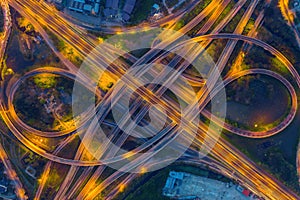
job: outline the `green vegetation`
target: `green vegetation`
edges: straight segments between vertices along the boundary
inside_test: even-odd
[[[185,24],[185,20],[183,19],[181,19],[177,21],[175,25],[174,30],[178,30],[182,28],[182,26],[183,28]]]
[[[275,127],[284,120],[290,111],[291,105],[291,97],[286,88],[282,83],[275,79],[265,75],[249,75],[247,76],[243,76],[227,86],[226,90],[227,94],[227,99],[229,111],[233,111],[233,115],[227,118],[227,122],[236,127],[248,130],[257,131],[266,131],[271,129]],[[242,113],[236,115],[235,113]],[[271,108],[277,108],[276,110]]]
[[[145,200],[150,199],[161,200],[165,200],[170,199],[162,195],[162,188],[164,187],[165,183],[166,180],[168,176],[168,172],[166,170],[165,172],[159,173],[155,175],[146,181],[146,183],[135,191],[135,192],[130,193],[126,199],[127,200],[133,200],[138,199]]]
[[[265,168],[270,168],[270,170],[269,171],[275,175],[277,179],[285,181],[284,182],[284,183],[292,188],[297,189],[299,190],[298,177],[296,173],[295,164],[290,163],[283,153],[282,155],[282,150],[277,147],[273,147],[266,151],[265,156],[265,157],[262,162],[257,163]]]
[[[59,51],[69,60],[77,66],[79,66],[82,64],[83,60],[82,56],[81,56],[77,50],[72,47],[63,40],[59,38],[46,28],[45,29],[45,30],[48,34],[52,40],[54,44],[58,51]]]
[[[39,87],[44,89],[51,88],[55,87],[57,82],[56,80],[56,76],[51,74],[38,74],[40,75],[36,75],[33,79],[35,84]]]
[[[57,183],[62,181],[60,176],[57,170],[55,169],[53,169],[48,177],[47,181],[50,187],[54,187],[58,185],[59,184]]]
[[[57,76],[57,75],[40,74],[39,76],[32,77],[24,81],[24,84],[21,84],[16,93],[13,103],[15,107],[16,112],[20,119],[25,122],[29,125],[39,130],[46,131],[54,131],[63,130],[70,126],[73,126],[72,114],[71,109],[71,98],[73,83],[71,80]]]
[[[278,1],[271,1],[270,7],[266,8],[265,15],[269,17],[266,17],[262,26],[258,30],[258,34],[257,38],[269,44],[274,47],[278,50],[290,60],[292,64],[294,64],[300,61],[300,57],[296,55],[300,55],[300,50],[297,44],[294,33],[284,20],[278,7],[277,6]],[[253,45],[245,58],[245,63],[255,68],[262,68],[269,69],[285,74],[288,72],[286,68],[278,59],[273,56],[268,52],[261,48]]]
[[[297,43],[295,37],[294,33],[284,20],[278,7],[277,6],[278,1],[271,1],[270,5],[267,9],[266,7],[265,15],[269,17],[264,18],[264,22],[263,27],[260,28],[258,38],[273,46],[286,56],[287,56],[292,63],[295,63],[300,61],[300,57],[297,55],[300,55],[300,51]]]
[[[199,14],[206,6],[210,4],[212,0],[206,0],[202,2],[201,2],[196,6],[195,7],[192,11],[187,13],[177,22],[176,22],[174,30],[178,30],[188,23],[189,22]],[[203,20],[200,25],[200,27],[203,22],[204,24],[204,20]]]
[[[146,20],[147,18],[150,14],[152,7],[155,3],[161,6],[161,1],[159,0],[146,0],[148,1],[142,0],[137,0],[136,3],[136,4],[131,17],[131,23],[133,24],[137,24],[141,22],[142,21]]]
[[[251,29],[255,28],[254,27],[255,20],[252,18],[250,18],[243,32],[243,35],[247,35]]]
[[[254,161],[263,169],[267,171],[287,186],[300,194],[300,190],[296,168],[296,154],[299,137],[299,132],[297,122],[299,119],[298,115],[292,124],[288,125],[290,126],[280,133],[268,138],[256,139],[241,137],[231,133],[226,132],[222,135],[225,138]],[[267,130],[272,128],[279,124],[289,113],[291,106],[291,98],[286,89],[281,83],[272,79],[262,79],[263,75],[255,76],[261,83],[253,85],[251,90],[251,80],[255,80],[253,78],[249,79],[250,75],[242,78],[227,87],[227,96],[230,100],[227,102],[235,101],[242,105],[237,105],[238,109],[243,110],[243,104],[249,106],[255,110],[257,110],[257,114],[251,118],[254,121],[249,120],[244,123],[231,122],[232,119],[227,119],[227,122],[237,127],[244,129],[248,129],[256,131],[263,130]],[[276,68],[278,72],[283,73],[287,72],[287,70],[277,58],[272,57],[261,49],[252,47],[252,51],[267,60],[261,62],[270,62],[269,65],[260,66],[260,68]],[[253,94],[253,88],[255,92],[254,94],[260,98],[265,99],[260,102],[266,101],[266,104],[258,103],[256,104],[250,99],[255,97]],[[258,119],[263,116],[265,110],[269,119],[270,118],[268,123],[263,123]],[[267,107],[273,107],[277,109],[268,110]],[[280,117],[270,120],[270,119],[276,115]],[[253,126],[255,121],[258,125],[257,127]],[[247,98],[249,103],[245,103]],[[263,90],[260,88],[266,88]],[[243,113],[247,115],[249,113]]]
[[[5,78],[5,76],[14,74],[13,70],[12,69],[7,67],[6,60],[6,59],[5,57],[3,61],[2,62],[2,66],[0,62],[1,79],[4,80]]]
[[[60,164],[58,163],[52,163],[49,175],[45,178],[47,179],[45,189],[42,194],[41,199],[54,199],[54,197],[56,193],[60,187],[62,182],[67,174],[69,169],[69,166]],[[65,148],[68,150],[59,152],[58,156],[61,156],[69,159],[73,158],[76,153],[80,139],[77,135],[73,140],[69,142],[69,143]],[[38,177],[41,178],[43,177]],[[79,179],[74,179],[77,180]]]
[[[235,32],[234,31],[236,28],[241,19],[243,14],[244,14],[245,11],[242,7],[239,11],[233,18],[225,27],[222,32],[229,33]]]
[[[100,78],[98,84],[99,88],[103,91],[106,92],[116,83],[116,79],[109,73],[108,72],[104,72]]]
[[[64,179],[63,178],[67,173],[68,167],[60,165],[55,163],[56,164],[52,164],[51,169],[48,176],[46,178],[46,187],[44,188],[48,188],[42,194],[41,199],[54,199],[54,198],[55,193],[59,190],[61,184]]]
[[[100,39],[100,40],[104,40],[108,39],[112,36],[114,35],[110,34],[106,34],[102,32],[90,30],[87,30],[88,33],[93,35]]]
[[[289,72],[289,71],[285,65],[277,58],[276,57],[272,57],[270,60],[273,67],[274,67],[279,71],[285,74],[288,74]]]
[[[210,47],[208,47],[206,52],[211,56],[214,62],[217,62],[219,58],[220,54],[221,56],[222,51],[226,44],[226,40],[215,40],[208,46]]]
[[[241,137],[230,133],[226,133],[221,136],[226,139],[239,149],[248,157],[255,162],[261,167],[282,182],[287,186],[292,189],[300,195],[300,189],[298,181],[298,177],[296,169],[296,149],[298,144],[299,130],[297,135],[295,132],[284,131],[284,132],[268,138],[260,139],[256,139]]]
[[[40,156],[31,152],[29,152],[28,156],[24,158],[24,162],[27,164],[33,165],[31,164],[35,163],[38,159],[42,158]]]
[[[119,0],[119,7],[121,10],[124,6],[126,2],[126,0]]]
[[[33,26],[28,19],[27,19],[23,17],[19,17],[21,18],[17,18],[17,20],[18,26],[25,29],[25,33],[33,32],[34,31],[34,27]]]
[[[22,157],[25,153],[29,152],[29,154],[33,154],[32,158],[37,159],[34,163],[33,161],[32,163],[37,171],[37,174],[41,173],[42,170],[46,161],[45,159],[39,156],[38,160],[35,154],[27,149],[25,150],[26,147],[23,146],[18,142],[10,137],[9,137],[2,135],[1,139],[0,139],[5,150],[13,165],[18,177],[23,184],[25,190],[30,199],[33,199],[36,189],[37,181],[27,175],[24,171],[27,165],[19,161],[24,157]],[[38,167],[35,166],[40,166]]]
[[[61,51],[62,51],[66,48],[66,44],[63,40],[59,40],[57,41],[54,39],[55,42],[58,50]]]
[[[171,8],[176,5],[179,1],[180,0],[166,0],[166,5],[167,3],[168,8]]]
[[[218,24],[223,20],[226,15],[227,17],[227,15],[231,10],[235,4],[234,0],[233,2],[232,0],[226,7],[218,18],[214,24],[210,29],[210,31],[214,29],[216,26]]]
[[[43,66],[49,66],[62,68],[64,67],[60,62],[60,61],[51,50],[48,45],[44,41],[38,44],[33,42],[33,38],[31,34],[34,35],[34,31],[30,34],[23,34],[23,29],[18,28],[15,26],[13,26],[11,36],[8,45],[6,53],[7,57],[6,61],[8,69],[14,69],[14,72],[21,74],[40,67]],[[31,49],[24,48],[26,45],[26,39],[30,42]],[[26,57],[27,55],[31,58]]]

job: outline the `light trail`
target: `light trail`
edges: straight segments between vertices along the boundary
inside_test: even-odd
[[[252,72],[252,70],[245,71],[244,73],[240,73],[235,76],[235,78],[238,78],[245,75],[250,74],[256,73],[269,74],[267,75],[278,77],[274,73],[266,70],[260,69],[255,70],[255,68]],[[108,179],[104,180],[107,182],[103,183],[102,183],[93,190],[99,192],[103,189],[105,188],[113,182],[110,182],[114,180],[121,175],[117,173],[120,173],[122,174],[122,172],[116,172],[117,174],[115,175],[118,177],[114,177],[110,180]],[[90,194],[92,193],[90,192],[89,191],[87,198],[88,199],[92,198]],[[234,80],[225,80],[225,83],[229,83]],[[135,150],[135,152],[139,152],[139,150]],[[218,93],[216,92],[218,91],[214,92],[212,93]],[[81,199],[80,197],[77,199]],[[284,79],[283,79],[283,80],[287,81]],[[141,162],[136,162],[139,163]],[[200,146],[201,148],[201,145]],[[96,193],[95,194],[96,196]]]
[[[41,197],[42,192],[45,186],[47,179],[48,181],[49,172],[50,174],[51,167],[53,163],[52,161],[48,161],[40,178],[39,179],[39,183],[38,188],[35,195],[34,200],[39,200]],[[76,135],[75,134],[70,136],[69,136],[61,143],[59,145],[54,151],[53,154],[57,154],[69,143],[75,139]]]
[[[291,10],[289,8],[289,0],[279,0],[278,3],[278,5],[282,14],[283,18],[287,21],[289,26],[290,26],[293,31],[295,35],[298,46],[300,49],[300,34],[294,22],[296,14]]]
[[[284,58],[283,59],[284,61]]]
[[[253,131],[241,129],[233,126],[225,122],[225,123],[221,122],[218,118],[219,117],[214,116],[206,110],[204,109],[202,113],[206,118],[211,119],[212,123],[217,123],[223,125],[223,128],[228,131],[241,136],[252,138],[262,138],[269,137],[278,133],[285,129],[293,120],[296,114],[298,108],[297,99],[297,95],[292,85],[283,77],[274,72],[269,71],[264,69],[250,69],[252,70],[247,70],[241,71],[231,75],[228,79],[225,78],[224,82],[224,86],[228,85],[231,82],[243,76],[253,74],[261,74],[270,76],[280,81],[288,90],[292,100],[290,112],[289,113],[280,124],[276,125],[275,127],[268,130],[260,131]],[[216,91],[212,91],[212,97],[216,95],[213,93],[217,93],[220,88],[216,87]]]
[[[26,192],[13,167],[13,166],[8,158],[7,154],[0,141],[0,159],[1,159],[3,163],[9,179],[15,184],[15,192],[18,198],[22,200],[26,200],[27,199]],[[0,66],[2,66],[3,59],[11,32],[12,28],[12,21],[9,6],[7,0],[3,0],[0,2],[4,17],[4,27],[3,35],[1,36],[0,46],[1,44],[0,51]]]
[[[27,198],[27,196],[25,194],[25,190],[21,182],[17,176],[17,174],[14,169],[13,166],[10,161],[5,150],[0,141],[0,158],[4,165],[5,169],[7,173],[8,178],[14,183],[15,187],[15,192],[18,198],[22,200],[26,200]]]
[[[46,67],[42,68],[39,68],[31,71],[25,74],[15,82],[12,84],[11,82],[7,87],[8,94],[9,92],[7,109],[4,110],[9,110],[11,116],[14,120],[14,123],[16,127],[20,127],[22,130],[39,136],[46,137],[50,138],[63,136],[74,133],[74,132],[82,127],[78,123],[76,127],[74,124],[74,126],[65,130],[54,132],[41,131],[34,128],[33,128],[22,121],[18,116],[14,108],[13,101],[14,94],[15,94],[19,86],[27,79],[31,77],[33,77],[39,74],[54,74],[63,76],[68,78],[74,80],[76,76],[76,73],[67,71],[67,70],[50,67]],[[93,86],[89,86],[89,84],[82,80],[80,80],[82,84],[88,87],[92,87]],[[100,91],[98,91],[97,95],[100,96]]]
[[[11,34],[12,24],[11,20],[12,21],[9,7],[8,3],[6,0],[2,0],[0,3],[2,11],[3,11],[3,18],[4,22],[3,29],[4,29],[2,34],[0,37],[0,66],[2,66],[2,61],[3,63],[4,56],[8,42],[10,34]]]
[[[218,7],[217,11],[215,11],[211,18],[208,21],[205,25],[206,25],[205,28],[203,28],[197,32],[202,32],[206,30],[206,31],[212,26],[214,22],[221,13],[226,5],[230,2],[228,1],[224,1],[221,6]],[[85,188],[91,188],[95,187],[93,186],[98,176],[99,177],[100,176],[103,170],[104,169],[97,169],[93,176],[82,190],[79,197],[77,198],[83,198],[82,193],[85,191],[86,194],[89,190]],[[229,22],[229,18],[225,18],[222,22],[222,25],[217,27],[216,30],[217,31],[221,29],[223,27]],[[147,110],[147,107],[145,107],[140,116],[142,116],[140,118],[144,115]],[[241,8],[241,5],[237,5],[234,10],[235,10],[235,12]],[[117,141],[120,143],[122,143],[127,138],[122,138],[123,139]],[[117,129],[111,134],[113,135],[117,135],[117,133],[115,131],[119,129]],[[172,84],[172,81],[166,81],[170,84],[168,85]],[[196,56],[201,52],[194,51],[198,52],[196,53],[195,57]],[[155,82],[161,82],[158,80],[160,79],[153,81]],[[179,69],[182,71],[186,70],[185,69],[184,67],[183,69]],[[245,1],[241,1],[241,4],[245,3]],[[202,48],[198,48],[200,49],[198,50],[202,52]],[[172,60],[171,63],[175,60],[176,63],[176,58]],[[156,94],[156,96],[160,96],[162,94]],[[190,47],[189,50],[186,50],[187,52],[192,49]],[[168,88],[170,86],[165,86],[165,88]],[[101,114],[101,116],[105,116],[104,114]],[[161,93],[164,93],[164,91],[161,91]],[[140,105],[136,105],[137,108]],[[185,67],[186,67],[189,65],[187,64]],[[134,111],[136,109],[133,109],[133,113]],[[105,149],[105,147],[101,148],[104,149]],[[155,60],[152,62],[156,62]],[[171,80],[172,80],[171,76],[170,79]],[[155,77],[157,76],[155,75],[154,75]],[[104,117],[102,117],[103,120]],[[229,15],[232,16],[234,15]],[[175,63],[174,66],[176,65]]]
[[[281,58],[283,55],[279,55],[281,54],[273,50],[272,49],[274,48],[271,48],[271,50],[274,54],[274,51],[276,56],[276,53],[278,53],[277,56]],[[292,70],[293,72],[293,68],[289,68],[291,72]],[[221,38],[223,36],[217,36]],[[224,35],[226,35],[225,33]],[[237,35],[236,37],[238,37]],[[284,60],[283,58],[282,60]],[[286,63],[288,63],[287,61]],[[244,36],[244,38],[245,38],[245,37]],[[251,37],[251,39],[252,39],[252,38]],[[256,41],[256,40],[255,39],[255,41]],[[294,73],[294,75],[295,75],[295,74]]]
[[[294,70],[294,69],[287,59],[283,58],[285,57],[273,48],[269,46],[266,44],[262,46],[264,47],[264,48],[268,50],[269,50],[276,55],[282,60],[284,61],[284,63],[288,64],[289,69],[292,73]],[[256,39],[250,38],[248,38],[248,42],[252,42],[257,44],[264,43]],[[237,35],[232,35],[233,37],[229,36],[231,35],[229,33],[227,36],[228,40],[230,37],[230,39],[234,38],[237,39],[241,36]],[[227,34],[222,34],[224,35],[216,35],[213,37],[217,38],[221,38]],[[297,77],[299,75],[294,73],[292,74]],[[246,37],[246,36],[242,38],[244,39],[248,37]],[[297,79],[299,80],[298,77]],[[299,82],[298,83],[299,85]]]

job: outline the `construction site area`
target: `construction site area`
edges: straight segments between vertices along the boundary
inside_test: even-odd
[[[252,193],[248,190],[241,187],[231,182],[227,183],[205,177],[197,176],[188,173],[171,171],[165,185],[163,189],[163,195],[169,197],[173,199],[177,199],[210,200],[245,200],[256,199]]]

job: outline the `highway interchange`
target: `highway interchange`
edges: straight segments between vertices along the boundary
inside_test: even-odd
[[[111,63],[114,57],[109,54],[122,55],[122,52],[111,47],[107,47],[108,52],[101,52],[96,49],[97,43],[67,21],[57,12],[52,12],[52,8],[43,3],[31,0],[9,0],[8,4],[28,18],[43,37],[47,44],[51,44],[51,41],[42,27],[45,26],[77,50],[84,57],[91,55],[92,71],[96,73],[100,71],[94,66],[103,67],[112,64],[111,73],[123,79],[124,85],[116,84],[113,89],[118,90],[119,97],[127,87],[137,88],[139,79],[146,71],[151,70],[151,64],[146,64],[133,78],[125,72],[130,68],[141,65],[142,63],[157,62],[167,55],[158,55],[154,49],[163,49],[178,42],[171,48],[178,51],[182,48],[188,53],[196,43],[201,43],[201,48],[199,48],[188,57],[193,60],[214,40],[228,39],[226,46],[222,52],[214,70],[207,80],[202,80],[189,74],[183,74],[186,79],[200,86],[206,85],[211,87],[202,87],[195,97],[187,88],[177,91],[185,102],[191,103],[184,111],[184,116],[180,113],[172,99],[160,98],[167,88],[175,82],[177,77],[174,73],[165,85],[154,92],[149,88],[137,89],[141,98],[137,98],[137,104],[131,108],[137,110],[142,101],[155,102],[157,106],[156,117],[165,110],[169,111],[172,122],[169,126],[160,131],[154,139],[146,141],[143,145],[133,150],[127,155],[116,155],[117,152],[109,152],[106,156],[105,148],[99,149],[97,153],[101,159],[88,161],[81,159],[85,151],[84,145],[80,145],[74,159],[63,158],[57,155],[77,134],[81,135],[85,128],[92,132],[83,137],[85,142],[90,142],[96,132],[96,123],[87,124],[83,122],[90,122],[92,113],[84,113],[84,119],[80,126],[59,132],[43,132],[30,127],[18,117],[14,109],[13,100],[15,94],[22,81],[37,74],[53,73],[73,79],[78,78],[91,91],[95,91],[94,86],[87,84],[89,79],[95,79],[87,74],[81,73],[72,63],[67,61],[59,52],[53,51],[59,56],[66,66],[67,70],[56,68],[40,68],[29,72],[18,79],[14,79],[6,89],[7,102],[1,101],[1,116],[11,131],[20,142],[36,153],[50,160],[46,166],[35,198],[39,199],[51,167],[51,163],[56,162],[71,166],[57,194],[56,199],[92,199],[117,180],[125,176],[121,183],[127,185],[135,178],[136,174],[125,174],[131,169],[140,169],[149,167],[142,164],[147,162],[147,155],[142,155],[137,158],[133,156],[150,147],[154,152],[159,151],[162,146],[173,141],[172,136],[181,133],[189,140],[194,140],[193,144],[201,149],[203,145],[212,146],[210,154],[227,170],[235,173],[234,178],[240,180],[244,186],[260,196],[270,199],[298,199],[297,195],[261,169],[248,158],[224,139],[217,137],[217,131],[212,130],[206,135],[207,125],[203,123],[191,123],[201,114],[228,131],[243,136],[257,138],[269,137],[282,131],[293,121],[297,110],[297,96],[294,88],[289,81],[278,73],[262,69],[254,69],[244,70],[225,76],[222,82],[218,82],[218,78],[225,67],[238,41],[242,41],[249,44],[258,46],[268,51],[281,61],[287,68],[300,88],[300,78],[295,68],[285,56],[273,47],[253,37],[258,27],[254,26],[250,36],[241,35],[259,1],[251,1],[233,33],[229,34],[219,33],[247,1],[243,0],[238,1],[227,16],[218,24],[210,34],[205,34],[216,21],[229,1],[223,1],[213,0],[200,14],[179,30],[180,34],[173,34],[162,41],[140,58],[131,57],[135,62],[131,67],[126,63]],[[287,89],[291,97],[291,107],[288,115],[275,127],[269,130],[255,132],[234,127],[210,113],[205,107],[213,97],[223,90],[225,86],[241,77],[253,74],[262,74],[279,80]],[[100,115],[99,123],[106,123],[113,127],[111,135],[118,145],[122,145],[128,137],[124,133],[120,138],[115,138],[121,131],[119,127],[112,123],[106,122],[105,118],[110,112],[108,105],[113,98],[117,102],[112,92],[108,92],[96,108]],[[30,140],[29,133],[43,137],[65,137],[64,141],[52,152],[48,152],[37,144]],[[134,157],[133,161],[129,162],[99,184],[96,182],[105,169],[105,165],[128,159],[128,157]],[[196,36],[191,39],[177,42],[181,37],[187,33],[212,12],[213,13],[203,26]],[[86,166],[81,177],[73,187],[68,188],[73,181],[80,166]],[[189,66],[180,63],[177,57],[173,58],[174,66],[179,64],[178,71],[183,71]],[[162,80],[167,74],[151,71],[154,75],[156,81]],[[146,106],[139,112],[140,121],[151,107]],[[197,129],[198,133],[195,139],[190,131],[192,127]],[[205,135],[210,138],[210,144],[201,144],[205,139]],[[107,199],[113,198],[118,192],[113,190]],[[122,118],[121,123],[125,123],[129,120],[128,116]],[[86,180],[87,184],[78,192],[77,190]],[[134,130],[134,125],[128,126],[128,131]],[[204,162],[199,159],[193,158],[193,162]],[[96,171],[92,170],[93,166],[97,166]],[[198,105],[200,109],[193,109]],[[20,198],[25,198],[23,193]],[[54,46],[48,46],[55,50]],[[21,184],[16,188],[22,188]],[[261,14],[259,20],[263,19]],[[160,38],[164,36],[164,31]],[[155,142],[156,146],[152,147]]]

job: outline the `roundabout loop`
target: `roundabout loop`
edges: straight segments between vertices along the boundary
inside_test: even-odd
[[[42,131],[32,127],[27,124],[20,119],[17,114],[14,107],[13,103],[15,94],[20,85],[24,82],[23,81],[27,79],[35,76],[41,74],[53,74],[63,76],[68,78],[72,80],[75,80],[76,76],[68,71],[68,70],[58,68],[50,67],[43,67],[45,68],[40,68],[32,70],[33,71],[28,72],[20,78],[15,82],[12,85],[7,91],[8,95],[8,109],[10,113],[11,116],[13,116],[15,126],[18,126],[27,132],[38,136],[49,138],[60,137],[71,134],[81,128],[84,124],[78,124],[77,126],[73,126],[69,129],[64,130],[60,131]],[[85,82],[81,81],[79,81],[83,84]]]
[[[52,161],[60,163],[69,165],[82,166],[92,166],[106,164],[113,162],[113,160],[109,160],[85,161],[68,159],[59,157],[47,152],[44,150],[36,146],[19,131],[14,125],[11,121],[7,113],[3,112],[1,114],[3,118],[7,123],[10,129],[17,138],[21,142],[32,150],[36,153]],[[279,58],[282,63],[286,66],[296,80],[299,87],[300,83],[300,79],[298,74],[293,66],[286,57],[277,50],[271,46],[262,41],[252,38],[245,36],[230,34],[220,34],[218,35],[205,35],[194,38],[192,40],[202,41],[206,40],[215,39],[231,39],[240,40],[254,44],[261,47],[270,52],[278,58]],[[1,104],[2,109],[4,104]]]
[[[246,70],[233,74],[229,79],[229,77],[224,80],[224,86],[226,86],[237,79],[246,75],[261,74],[269,76],[274,78],[279,81],[287,88],[289,93],[291,96],[291,108],[288,115],[280,122],[277,126],[265,131],[255,131],[247,130],[232,126],[226,122],[224,123],[223,128],[228,131],[235,134],[245,137],[254,138],[264,138],[272,136],[280,132],[286,128],[293,120],[296,114],[298,106],[297,101],[297,96],[296,92],[294,88],[289,81],[282,76],[277,73],[270,70],[262,69],[249,69],[251,70]],[[215,123],[219,124],[219,120],[218,117],[214,116],[206,110],[202,110],[204,111],[200,114],[203,114],[205,117],[212,118],[214,122]],[[213,95],[216,95],[221,88],[217,86],[215,90],[213,91]]]

